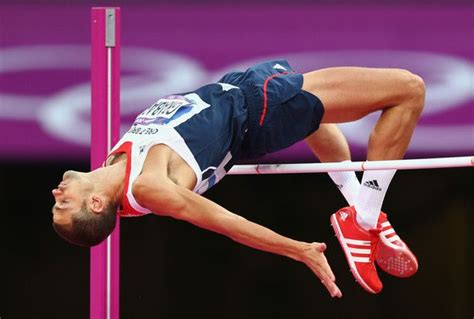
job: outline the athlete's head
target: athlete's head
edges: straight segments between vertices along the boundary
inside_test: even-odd
[[[55,201],[52,211],[53,215],[53,227],[60,236],[69,242],[77,245],[89,247],[96,245],[103,241],[114,229],[116,222],[116,204],[108,197],[96,191],[94,185],[89,179],[87,173],[83,173],[72,171],[66,171],[63,176],[63,181],[52,191]]]

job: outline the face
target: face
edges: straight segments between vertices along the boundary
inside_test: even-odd
[[[84,199],[84,191],[87,181],[83,173],[72,171],[68,171],[64,173],[63,178],[58,187],[52,190],[52,194],[55,200],[55,203],[52,210],[53,216],[53,221],[58,224],[69,224],[73,215],[81,209]]]

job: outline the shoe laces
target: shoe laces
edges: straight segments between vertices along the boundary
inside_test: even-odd
[[[380,240],[379,237],[379,235],[382,229],[381,227],[377,227],[379,228],[370,229],[369,232],[370,232],[372,236],[371,241],[371,253],[369,258],[370,262],[373,262],[375,260],[376,256],[377,247]]]

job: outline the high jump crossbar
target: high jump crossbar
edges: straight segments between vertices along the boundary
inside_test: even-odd
[[[378,170],[397,169],[404,170],[419,169],[463,167],[474,166],[474,156],[466,156],[462,157],[453,157],[437,158],[415,159],[397,160],[375,161],[343,162],[319,163],[282,164],[268,164],[236,165],[227,173],[234,175],[259,174],[288,174],[311,173],[316,173],[342,171],[359,171]]]
[[[91,8],[91,30],[92,34],[91,49],[91,170],[100,167],[114,144],[119,140],[120,116],[120,8],[105,8]],[[120,225],[118,217],[116,228],[106,241],[97,246],[91,248],[90,263],[90,319],[119,319],[119,252]],[[383,161],[348,162],[328,163],[276,164],[238,165],[233,167],[229,173],[234,175],[251,174],[279,174],[302,173],[314,173],[336,171],[356,171],[394,169],[418,169],[474,166],[474,157],[470,156],[458,157]]]

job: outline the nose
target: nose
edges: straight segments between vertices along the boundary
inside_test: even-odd
[[[62,194],[62,191],[59,189],[54,189],[53,188],[52,193],[53,196],[57,196]]]

